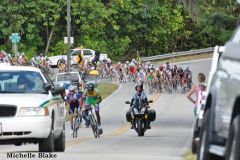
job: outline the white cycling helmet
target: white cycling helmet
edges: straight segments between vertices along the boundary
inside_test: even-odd
[[[77,86],[72,85],[70,86],[69,87],[69,91],[71,92],[72,91],[76,91],[77,87]]]

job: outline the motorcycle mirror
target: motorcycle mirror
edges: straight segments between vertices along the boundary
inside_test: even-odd
[[[149,100],[149,103],[153,103],[153,100]]]
[[[130,104],[130,102],[128,101],[126,101],[125,104]]]

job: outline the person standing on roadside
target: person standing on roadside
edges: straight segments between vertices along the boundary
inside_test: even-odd
[[[206,89],[206,85],[205,81],[206,79],[205,74],[201,73],[199,73],[197,79],[198,77],[198,83],[193,85],[187,96],[187,97],[194,105],[194,115],[196,118],[197,112],[197,107],[198,99],[201,98],[197,96],[199,96],[199,92],[201,91],[205,91]],[[195,99],[192,98],[192,95],[195,94]]]

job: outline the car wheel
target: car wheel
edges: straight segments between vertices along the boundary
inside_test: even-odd
[[[209,150],[210,144],[209,140],[210,128],[210,109],[208,109],[205,114],[204,117],[203,121],[203,125],[200,133],[200,143],[198,147],[197,160],[220,160],[220,157],[217,156],[210,153]]]
[[[63,130],[61,134],[58,138],[58,139],[55,140],[54,146],[55,148],[54,147],[55,151],[62,152],[66,151],[65,150],[65,123],[64,126]]]
[[[194,154],[197,152],[197,142],[195,140],[197,136],[197,133],[195,132],[193,133],[192,142],[192,146],[191,147],[193,155]]]
[[[49,135],[46,139],[44,139],[40,142],[39,143],[39,152],[53,152],[54,150],[54,132],[52,127]]]
[[[237,115],[234,119],[231,125],[229,134],[227,146],[226,153],[226,160],[239,160],[240,158],[240,152],[239,154],[240,146],[240,126],[239,128],[240,122],[240,115]]]
[[[195,119],[193,127],[192,143],[191,150],[192,148],[192,153],[195,154],[197,153],[197,148],[199,141],[199,132],[200,128],[198,126],[198,119]]]

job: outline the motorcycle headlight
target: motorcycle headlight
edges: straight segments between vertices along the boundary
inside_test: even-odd
[[[141,110],[141,114],[144,114],[145,112],[145,108],[142,108]]]
[[[23,107],[21,108],[20,109],[18,115],[19,116],[48,116],[49,114],[49,112],[48,108],[44,107]]]
[[[134,114],[138,114],[138,110],[135,108],[133,108],[133,110]]]

